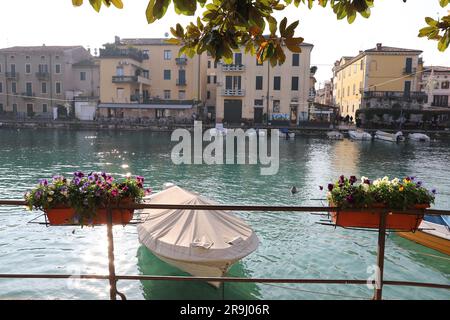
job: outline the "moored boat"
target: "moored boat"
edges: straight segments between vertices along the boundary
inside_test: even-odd
[[[329,139],[336,140],[343,140],[343,134],[338,131],[331,131],[327,132],[327,135]]]
[[[421,133],[412,133],[408,135],[408,139],[413,141],[428,142],[431,140],[429,136],[425,134]]]
[[[394,134],[395,133],[389,133],[378,130],[378,131],[375,132],[375,139],[381,140],[385,141],[396,142],[404,141],[405,139],[402,132],[400,131]]]
[[[253,252],[258,247],[259,241],[253,230],[241,219],[228,211],[214,210],[168,209],[146,209],[140,214],[145,217],[144,222],[137,227],[140,242],[162,260],[178,268],[195,276],[212,277],[223,277],[231,265]],[[169,185],[166,189],[150,197],[149,202],[153,204],[165,204],[210,205],[215,203],[199,195],[176,186]],[[209,282],[218,288],[221,282]]]
[[[398,234],[402,237],[408,239],[417,243],[438,251],[448,255],[450,255],[450,220],[443,216],[429,216],[425,215],[424,219],[420,225],[418,230],[414,233],[410,232],[399,232]]]
[[[358,131],[353,130],[349,130],[351,131],[348,131],[349,137],[354,140],[372,140],[372,135],[364,131],[356,130]]]

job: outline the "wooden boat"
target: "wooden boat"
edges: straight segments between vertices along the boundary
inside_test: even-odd
[[[338,131],[331,131],[327,132],[327,135],[329,139],[336,140],[343,140],[343,134]]]
[[[231,265],[248,255],[257,249],[259,242],[258,238],[254,232],[244,221],[228,211],[214,210],[167,209],[145,209],[140,213],[144,218],[144,223],[138,225],[137,229],[140,242],[159,258],[167,263],[195,276],[212,277],[220,277],[225,275]],[[166,189],[150,197],[148,201],[153,204],[190,204],[202,205],[215,204],[211,201],[199,195],[176,186],[168,185]],[[219,287],[220,282],[208,282],[214,286]]]
[[[429,136],[422,133],[412,133],[408,135],[408,139],[413,141],[426,142],[430,142],[431,140]]]
[[[381,140],[385,141],[396,142],[404,141],[405,139],[402,132],[400,131],[394,134],[395,133],[389,133],[377,130],[375,134],[375,139]]]
[[[419,230],[413,233],[411,232],[398,232],[399,236],[408,239],[417,243],[438,251],[448,255],[450,255],[450,220],[448,221],[445,217],[441,216],[425,216],[422,222],[419,227]]]
[[[349,130],[351,131],[348,131],[349,137],[354,140],[372,140],[372,135],[364,131],[356,130],[358,131],[353,130]]]

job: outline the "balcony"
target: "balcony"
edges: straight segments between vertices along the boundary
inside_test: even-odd
[[[49,72],[36,72],[36,77],[40,80],[49,80],[50,75]]]
[[[138,82],[138,76],[112,76],[112,82],[115,83],[134,83]]]
[[[223,89],[222,92],[222,96],[244,96],[245,94],[245,90],[241,89]]]
[[[177,79],[176,81],[176,85],[179,86],[186,86],[187,84],[185,79]]]
[[[222,71],[226,71],[239,72],[245,71],[245,66],[241,64],[223,64],[222,67]]]
[[[20,75],[16,72],[6,72],[5,75],[7,79],[16,80],[18,80],[19,76]]]
[[[417,69],[415,68],[403,68],[403,75],[411,75],[416,73]]]
[[[376,98],[389,99],[411,100],[423,100],[427,98],[427,94],[423,92],[411,91],[412,92],[394,91],[364,91],[363,96],[364,99]]]
[[[186,65],[187,63],[187,58],[176,58],[175,60],[177,65]]]
[[[35,97],[35,93],[31,92],[24,92],[26,93],[22,93],[21,96],[23,99],[28,100],[33,99]]]

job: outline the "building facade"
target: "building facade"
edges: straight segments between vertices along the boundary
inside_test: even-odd
[[[450,107],[450,67],[438,66],[425,66],[423,69],[422,76],[421,89],[427,96],[427,100],[426,107]]]
[[[99,84],[98,71],[92,56],[89,51],[80,46],[40,46],[36,47],[15,47],[0,49],[0,113],[4,116],[14,118],[48,118],[67,117],[73,107],[74,96],[89,98],[98,96],[98,88]],[[80,62],[89,63],[89,67],[79,65]]]
[[[216,103],[215,107],[216,121],[228,124],[238,124],[243,122],[259,124],[265,123],[274,124],[289,124],[296,125],[300,121],[308,119],[308,104],[310,73],[310,56],[313,45],[304,43],[301,45],[302,53],[293,53],[286,49],[286,60],[284,64],[272,67],[268,60],[259,65],[255,56],[241,52],[235,52],[232,65],[220,62],[214,70],[214,75],[217,81],[216,86]]]
[[[206,55],[195,56],[191,59],[184,56],[178,57],[180,46],[167,43],[165,39],[121,39],[116,37],[114,45],[109,45],[100,51],[100,93],[99,116],[109,118],[144,119],[172,118],[177,121],[187,121],[203,112],[207,100],[206,83],[206,73],[207,59]]]
[[[316,90],[315,101],[315,102],[323,105],[327,105],[332,106],[333,104],[333,93],[332,82],[330,81],[325,81],[324,85],[323,87]]]
[[[423,51],[417,50],[389,47],[378,43],[375,48],[366,50],[353,57],[343,57],[335,63],[333,70],[333,98],[335,105],[339,107],[341,115],[355,118],[355,113],[358,109],[367,108],[421,108],[426,98],[420,90],[420,74],[422,66],[419,56]]]

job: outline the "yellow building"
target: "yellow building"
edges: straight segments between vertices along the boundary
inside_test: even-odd
[[[202,108],[206,102],[206,77],[201,75],[206,73],[207,55],[196,56],[191,59],[184,56],[178,57],[180,46],[166,43],[165,39],[121,39],[116,37],[115,44],[106,46],[100,53],[100,92],[99,117],[112,117],[130,119],[138,118],[142,119],[171,118],[176,121],[191,121],[194,113],[203,112]]]
[[[390,108],[398,106],[409,108],[420,107],[424,100],[424,94],[419,92],[421,60],[419,56],[423,51],[409,49],[388,47],[378,43],[375,48],[359,52],[357,56],[351,57],[345,56],[335,63],[333,70],[333,96],[334,104],[339,107],[341,115],[355,118],[355,112],[361,108]]]

